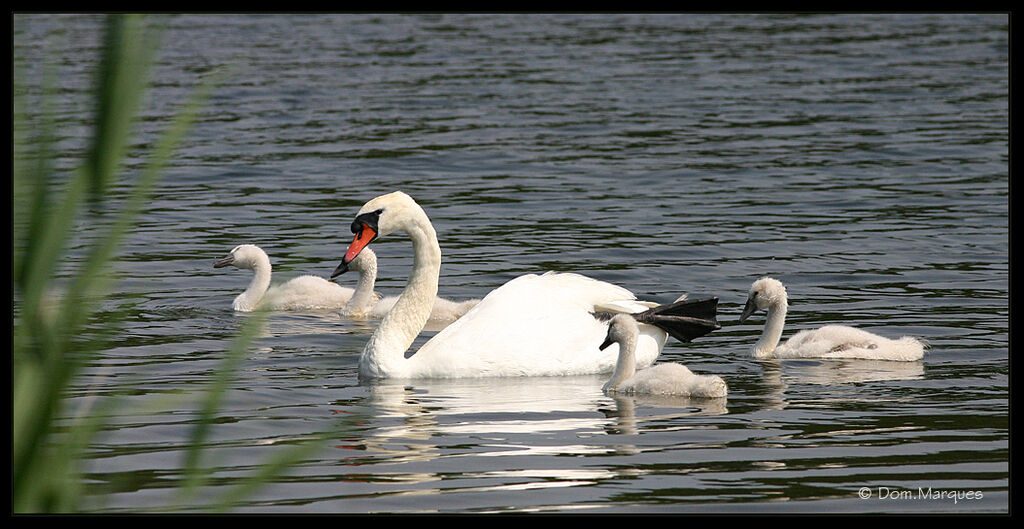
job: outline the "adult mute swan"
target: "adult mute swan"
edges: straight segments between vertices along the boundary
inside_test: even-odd
[[[757,310],[767,309],[768,315],[762,335],[753,348],[753,355],[758,358],[816,358],[915,361],[923,358],[925,345],[913,337],[903,337],[893,340],[851,327],[839,325],[827,325],[815,330],[802,330],[783,344],[779,345],[787,311],[787,293],[783,284],[774,278],[764,277],[754,282],[750,288],[747,300],[739,321],[743,322]]]
[[[603,350],[615,343],[619,344],[618,358],[614,372],[602,389],[611,393],[660,395],[672,395],[703,398],[712,398],[725,397],[727,393],[727,385],[721,377],[714,375],[697,375],[680,363],[662,363],[637,371],[635,354],[636,342],[639,332],[638,324],[632,316],[625,314],[617,314],[610,321],[605,341],[598,348]]]
[[[380,236],[403,231],[413,240],[414,268],[406,287],[367,342],[359,359],[359,373],[361,378],[439,378],[533,376],[588,374],[611,371],[616,361],[617,346],[598,354],[592,353],[606,335],[607,323],[594,316],[599,312],[633,312],[643,322],[637,342],[637,362],[645,366],[655,361],[670,333],[684,342],[719,328],[715,317],[717,298],[678,302],[662,306],[637,300],[627,289],[572,273],[533,274],[516,277],[490,293],[464,315],[443,329],[407,359],[405,354],[429,318],[438,287],[441,253],[435,230],[423,209],[408,195],[399,191],[377,197],[364,204],[351,224],[355,237],[331,278],[343,273],[366,246]]]
[[[374,291],[375,282],[377,275],[377,256],[370,248],[365,248],[348,264],[348,270],[359,271],[359,278],[354,293],[351,298],[340,311],[342,315],[355,318],[372,318],[379,319],[384,317],[396,303],[398,296],[392,296],[382,297]],[[428,320],[432,327],[444,326],[456,320],[478,303],[480,299],[473,299],[462,301],[454,301],[436,296]]]
[[[253,270],[254,275],[246,290],[235,298],[232,305],[234,310],[248,312],[260,307],[278,310],[303,310],[338,309],[344,306],[353,295],[354,290],[337,284],[317,276],[305,275],[294,278],[282,284],[271,287],[271,264],[268,256],[260,247],[250,244],[241,244],[232,249],[228,256],[215,262],[212,267],[219,268],[231,266],[241,269]]]

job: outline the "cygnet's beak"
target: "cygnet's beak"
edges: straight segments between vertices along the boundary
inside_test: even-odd
[[[229,256],[219,260],[214,263],[213,266],[215,268],[220,268],[231,265],[234,261],[234,255],[229,255]]]
[[[603,343],[599,346],[599,350],[603,351],[604,350],[608,347],[614,343],[614,341],[611,337],[607,337]]]
[[[741,315],[738,322],[742,323],[754,313],[757,309],[755,302],[753,297],[749,297],[744,307]]]
[[[343,260],[335,269],[330,276],[330,279],[333,279],[340,275],[346,273],[349,269],[349,263]]]

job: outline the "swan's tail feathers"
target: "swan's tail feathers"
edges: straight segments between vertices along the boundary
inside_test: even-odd
[[[708,297],[697,299],[682,299],[675,302],[655,307],[641,313],[634,314],[634,318],[639,322],[657,326],[681,342],[689,342],[694,339],[705,335],[721,327],[717,321],[717,297]]]

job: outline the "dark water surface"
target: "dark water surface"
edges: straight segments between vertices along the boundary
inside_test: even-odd
[[[357,358],[374,325],[326,313],[277,313],[246,358],[220,411],[205,460],[214,470],[211,486],[185,509],[215,500],[238,479],[297,442],[335,429],[328,445],[236,506],[236,512],[480,512],[525,511],[596,513],[751,512],[1007,512],[1009,508],[1008,191],[1009,20],[1007,15],[436,15],[168,16],[137,147],[151,143],[204,74],[224,65],[232,68],[168,172],[122,254],[114,303],[134,302],[126,327],[75,390],[75,402],[126,391],[117,417],[90,452],[87,468],[96,513],[175,509],[185,445],[195,423],[195,401],[246,317],[230,308],[250,277],[239,270],[211,268],[236,244],[257,243],[271,255],[276,282],[305,273],[329,275],[352,237],[347,227],[363,202],[399,188],[416,198],[434,221],[444,254],[439,293],[450,298],[480,297],[516,275],[553,269],[579,272],[627,287],[642,297],[667,302],[683,292],[719,295],[721,329],[688,345],[670,341],[661,358],[724,377],[731,389],[726,402],[606,397],[601,391],[604,376],[359,384]],[[792,304],[785,336],[826,323],[847,323],[886,335],[916,335],[931,344],[923,362],[759,361],[749,355],[765,318],[737,322],[750,282],[768,273],[788,284]],[[15,15],[15,80],[38,81],[46,55],[58,60],[61,95],[57,111],[63,166],[74,166],[84,151],[102,19],[90,16]],[[380,291],[397,295],[412,266],[410,242],[396,235],[374,243],[381,260]],[[82,252],[73,250],[62,270],[73,276]],[[129,173],[145,161],[133,156]]]

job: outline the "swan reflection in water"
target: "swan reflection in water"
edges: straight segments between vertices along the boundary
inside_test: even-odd
[[[829,385],[861,383],[866,382],[912,380],[924,378],[924,365],[918,362],[895,362],[883,360],[840,360],[830,361],[796,360],[784,363],[785,376],[795,382],[806,384]]]
[[[366,405],[374,410],[372,424],[363,429],[365,437],[358,440],[362,448],[378,455],[384,453],[405,460],[430,460],[439,457],[456,457],[470,451],[474,456],[596,454],[622,451],[603,442],[586,443],[584,439],[622,432],[637,432],[648,421],[727,413],[726,398],[708,399],[665,396],[607,396],[600,390],[606,375],[585,375],[566,377],[538,377],[397,381],[381,381],[364,385],[367,392]],[[637,415],[637,410],[646,406],[657,411],[657,415]],[[449,447],[442,456],[440,444],[453,444],[460,446],[455,452]],[[569,443],[551,443],[552,439],[573,441]]]
[[[747,390],[747,395],[757,398],[756,408],[764,410],[775,410],[787,408],[791,401],[803,399],[808,395],[795,392],[794,386],[807,385],[852,385],[865,383],[919,380],[924,378],[924,365],[920,362],[896,362],[884,360],[866,360],[766,359],[753,361],[761,366],[762,372],[755,383],[761,389]],[[854,395],[845,398],[849,400],[876,400],[880,397],[876,394],[868,394],[859,397]]]

